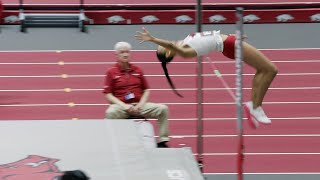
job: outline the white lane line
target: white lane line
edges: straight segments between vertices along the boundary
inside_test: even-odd
[[[10,62],[8,59],[8,62],[3,62],[4,60],[1,61],[0,65],[112,65],[115,63],[113,62],[98,61],[78,62],[70,62],[70,60],[67,62],[63,61],[55,62]],[[320,60],[272,60],[272,62],[277,63],[320,63]],[[144,61],[131,61],[135,64],[160,64],[160,62],[154,61],[148,61],[150,62]],[[173,62],[170,62],[170,64],[197,64],[197,62],[189,61],[183,62],[185,61],[177,61]],[[235,62],[234,61],[222,60],[216,60],[215,63],[218,64],[235,64]],[[202,64],[207,64],[209,63],[204,61]]]
[[[266,172],[262,173],[244,173],[242,174],[251,175],[320,175],[320,172]],[[204,173],[204,175],[237,175],[237,173]]]
[[[9,107],[30,106],[64,106],[69,104],[67,103],[63,103],[61,104],[14,104],[6,105],[4,104],[0,105],[0,107]],[[320,104],[320,102],[264,102],[264,104]],[[98,103],[94,104],[90,103],[86,104],[87,103],[74,103],[74,106],[106,106],[110,104],[106,103],[100,104]],[[236,103],[234,102],[221,102],[217,103],[201,103],[204,105],[233,105]],[[179,103],[171,103],[161,102],[162,104],[171,105],[197,105],[197,103],[193,102],[187,103],[189,102]]]
[[[320,102],[264,102],[264,104],[320,104]],[[61,104],[25,104],[7,105],[10,106],[55,106],[68,105],[67,103],[63,103]],[[110,105],[107,103],[102,104],[96,103],[97,104],[89,103],[75,103],[75,105],[82,106],[103,106]],[[236,103],[234,102],[219,102],[215,103],[201,103],[204,105],[233,105]],[[161,102],[162,104],[171,105],[195,105],[198,103],[193,102],[175,103],[171,103]],[[6,105],[0,105],[1,106],[8,106]]]
[[[320,120],[320,117],[312,116],[314,117],[280,117],[271,117],[271,119],[276,120],[286,121],[295,120]],[[227,118],[223,117],[219,118],[219,117],[217,118],[202,118],[203,121],[234,121],[238,119],[236,118],[231,118],[233,117]],[[195,118],[171,118],[168,120],[173,121],[195,121],[199,119]],[[147,120],[154,121],[158,121],[155,119],[149,119]],[[244,119],[245,121],[245,118]]]
[[[271,134],[261,134],[255,135],[257,134],[250,134],[252,135],[245,134],[244,137],[318,137],[316,138],[320,137],[320,134]],[[203,137],[208,138],[217,138],[234,137],[238,137],[238,135],[236,134],[230,134],[228,135],[203,135]],[[171,138],[175,139],[192,138],[196,138],[199,136],[195,135],[172,135]],[[156,137],[158,137],[157,135]]]
[[[61,74],[59,75],[0,75],[0,78],[84,78],[101,77],[105,77],[105,75],[100,74],[94,75],[90,74],[86,75],[79,75],[65,74]],[[276,75],[279,76],[309,76],[320,75],[320,73],[280,73]],[[195,77],[198,75],[194,74],[173,74],[172,77]],[[150,75],[152,74],[147,74],[144,76],[149,77],[163,77],[166,75],[160,74],[156,74]],[[214,77],[217,75],[213,74],[204,74],[201,76],[206,77]],[[221,73],[221,75],[226,76],[236,76],[236,74],[225,74]],[[243,76],[254,76],[254,74],[243,74]],[[62,76],[65,75],[65,77]]]
[[[90,49],[86,50],[71,50],[73,49],[67,50],[61,50],[57,49],[55,50],[1,50],[0,53],[3,52],[55,52],[59,53],[64,52],[87,52],[85,51],[92,52],[114,52],[114,50],[94,50]],[[282,48],[278,49],[261,49],[259,50],[274,51],[288,51],[307,50],[320,50],[320,48]],[[132,50],[130,51],[143,52],[152,52],[156,50]],[[302,3],[311,4],[315,2],[313,2],[304,2]],[[246,3],[249,4],[258,4],[256,3]],[[278,4],[274,2],[273,3],[269,3],[271,4]],[[287,4],[291,2],[289,2],[284,3]],[[292,4],[295,4],[295,2],[292,2]],[[221,3],[224,4],[229,4],[227,3]],[[228,3],[231,4],[236,4],[234,3]],[[268,4],[268,3],[261,3],[264,4]],[[11,4],[6,4],[6,3],[4,4],[9,5]],[[96,5],[94,4],[89,4],[92,5]],[[98,5],[102,5],[100,4],[95,4]],[[218,4],[220,3],[216,3],[214,4]],[[236,3],[237,5],[240,3]],[[54,5],[58,5],[60,4],[56,4]],[[64,4],[62,5],[66,5],[68,4]],[[278,3],[281,4],[283,3]],[[44,4],[47,5],[49,4]],[[158,5],[160,4],[155,4]]]
[[[295,117],[279,118],[274,117],[276,118],[270,117],[274,120],[283,120],[287,121],[294,120],[320,120],[320,117]],[[206,121],[233,121],[237,119],[235,118],[204,118],[201,120]],[[170,118],[167,120],[172,121],[195,121],[199,119],[195,118]],[[147,119],[150,121],[158,121],[155,119]],[[92,120],[102,120],[100,119],[89,119]],[[81,120],[85,120],[87,119],[83,119]],[[230,136],[232,136],[231,134]]]
[[[297,153],[299,152],[295,153],[269,153],[265,152],[267,153],[243,153],[246,155],[260,155],[258,156],[263,155],[296,155],[294,156],[299,155],[320,155],[320,153]],[[235,156],[238,154],[236,153],[203,153],[203,155],[208,156]],[[197,155],[195,152],[193,155]]]
[[[61,91],[65,91],[65,89],[0,89],[0,92],[50,92],[54,91],[58,92]],[[269,90],[319,90],[320,88],[320,87],[286,87],[282,88],[269,88]],[[84,89],[70,88],[71,91],[101,91],[104,89],[100,88],[92,88],[88,89],[84,88]],[[204,88],[201,90],[208,91],[223,91],[227,89],[225,88]],[[183,91],[194,91],[198,89],[196,88],[179,88],[176,90]],[[149,90],[154,91],[169,91],[171,92],[173,90],[164,88],[162,89],[152,89],[152,88]],[[251,90],[251,88],[242,88],[245,90]],[[232,90],[237,89],[231,87]]]
[[[272,117],[273,120],[320,120],[320,117],[288,117],[286,118]],[[202,120],[207,121],[233,121],[237,119],[238,118],[224,118],[220,117],[222,118],[202,118]],[[194,121],[199,119],[196,118],[171,118],[168,120],[175,121]],[[156,119],[147,119],[150,120],[155,120],[156,122]]]

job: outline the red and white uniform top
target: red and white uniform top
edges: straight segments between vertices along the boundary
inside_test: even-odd
[[[210,52],[215,51],[222,52],[223,50],[223,41],[219,31],[205,31],[201,32],[198,32],[190,34],[183,40],[183,44],[187,44],[188,45],[196,51],[198,57],[209,53]]]

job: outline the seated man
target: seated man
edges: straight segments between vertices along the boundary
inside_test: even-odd
[[[131,45],[126,42],[119,42],[115,44],[114,48],[117,60],[117,62],[114,66],[107,70],[106,74],[104,92],[110,104],[109,108],[106,111],[106,119],[125,119],[131,116],[143,116],[147,118],[154,118],[158,119],[159,131],[159,140],[158,147],[168,147],[167,142],[169,141],[168,132],[168,108],[166,105],[147,102],[150,94],[149,86],[145,78],[142,70],[137,66],[130,63],[130,55]]]

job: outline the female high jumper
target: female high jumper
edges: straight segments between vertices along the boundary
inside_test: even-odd
[[[134,37],[142,43],[148,41],[159,45],[158,52],[157,50],[158,56],[165,56],[166,58],[170,59],[177,55],[187,59],[208,54],[208,53],[213,51],[222,52],[224,56],[235,60],[235,47],[236,35],[229,35],[221,34],[220,31],[215,30],[211,31],[206,31],[189,34],[186,38],[180,41],[171,41],[157,38],[151,35],[148,29],[142,28],[142,32],[138,31]],[[266,124],[271,124],[271,120],[266,116],[262,108],[263,99],[271,83],[277,74],[278,71],[276,66],[263,54],[257,49],[243,40],[243,61],[256,70],[252,84],[252,90],[251,101],[245,103],[244,108],[248,115],[249,122],[256,127],[257,127],[259,123]]]

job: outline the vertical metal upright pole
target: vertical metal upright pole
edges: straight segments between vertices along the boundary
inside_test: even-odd
[[[23,2],[24,4],[23,0],[19,0],[19,9],[22,10],[23,8]]]
[[[202,63],[202,58],[200,55],[197,59],[197,85],[197,116],[198,120],[197,127],[197,135],[198,133],[197,140],[197,148],[198,158],[198,162],[201,172],[203,172],[203,119],[202,121],[203,113],[203,105],[202,107],[203,97],[202,91],[203,83],[202,75],[203,70]],[[202,5],[201,0],[197,0],[197,11],[196,18],[197,18],[196,22],[197,26],[197,32],[201,32],[202,30]]]
[[[84,0],[80,0],[80,10],[83,10],[84,8]]]
[[[23,0],[19,0],[19,13],[23,13],[24,11],[24,4]]]
[[[245,10],[241,7],[237,7],[236,10],[236,15],[238,19],[236,25],[236,41],[235,45],[236,67],[236,101],[237,115],[238,145],[237,168],[238,174],[237,179],[239,180],[243,180],[243,172],[244,150],[243,129],[243,113],[242,102],[243,100],[242,83],[243,57],[243,46],[242,42],[243,32],[243,10]]]
[[[20,26],[20,30],[21,32],[25,32],[25,24],[24,9],[24,4],[23,0],[19,0],[19,14]]]
[[[86,15],[85,17],[84,6],[84,0],[80,0],[80,3],[79,8],[80,14],[79,27],[81,32],[86,32],[85,23]]]

